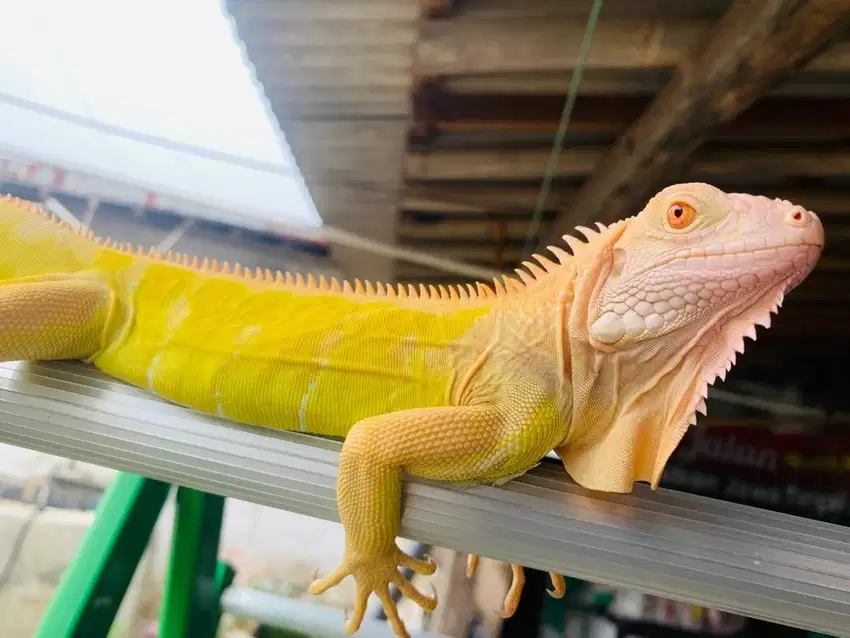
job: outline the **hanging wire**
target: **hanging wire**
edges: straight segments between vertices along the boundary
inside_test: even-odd
[[[551,185],[560,155],[574,105],[577,98],[578,90],[586,64],[602,5],[604,0],[593,0],[590,12],[585,29],[578,62],[573,72],[556,134],[544,174],[544,178],[537,198],[535,207],[526,237],[523,252],[525,256],[529,255],[534,247],[543,212],[551,190]]]

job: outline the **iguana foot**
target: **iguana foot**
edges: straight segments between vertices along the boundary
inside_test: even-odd
[[[359,629],[365,614],[368,597],[373,592],[378,596],[396,635],[402,638],[410,637],[398,613],[397,605],[390,595],[389,584],[397,585],[402,594],[414,602],[426,611],[433,611],[437,604],[437,595],[427,596],[419,591],[398,571],[399,567],[406,567],[419,574],[430,575],[436,571],[436,564],[429,560],[415,559],[394,546],[392,552],[386,555],[372,556],[345,556],[340,567],[328,576],[313,581],[308,588],[312,594],[320,594],[337,585],[347,576],[352,576],[356,582],[355,603],[352,617],[346,622],[345,633],[349,635],[354,633]]]
[[[516,611],[525,582],[524,568],[520,565],[511,563],[510,565],[512,573],[512,583],[505,597],[503,608],[500,612],[503,618],[511,617]],[[555,598],[561,598],[565,594],[566,588],[565,578],[561,575],[551,571],[548,572],[554,588],[553,590],[547,590],[550,595]],[[472,577],[477,569],[479,562],[479,557],[476,555],[468,555],[467,562],[467,577]]]

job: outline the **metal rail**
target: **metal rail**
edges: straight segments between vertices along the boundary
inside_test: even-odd
[[[324,638],[348,638],[344,631],[345,615],[341,609],[329,608],[255,589],[231,587],[223,593],[221,601],[223,610],[237,617],[250,619],[268,627],[273,627],[306,636],[320,636]],[[358,638],[397,638],[389,623],[365,617],[357,633]],[[427,632],[415,632],[412,638],[446,638],[443,636]]]
[[[591,493],[573,484],[558,466],[548,463],[505,486],[458,489],[409,480],[401,534],[406,537],[464,552],[468,551],[582,578],[838,636],[850,636],[850,529],[668,490],[637,489],[629,495]],[[339,443],[294,433],[281,433],[251,428],[204,416],[164,402],[77,364],[0,364],[0,441],[337,522],[335,487]]]

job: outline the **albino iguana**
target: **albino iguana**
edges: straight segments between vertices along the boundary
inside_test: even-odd
[[[420,593],[397,569],[404,566],[427,575],[436,569],[431,561],[411,558],[397,547],[403,474],[465,484],[502,482],[528,471],[553,449],[576,482],[594,490],[629,491],[635,481],[658,482],[670,454],[704,405],[708,385],[725,375],[757,323],[766,326],[787,292],[801,282],[818,262],[825,238],[816,215],[790,202],[743,194],[728,194],[706,184],[681,184],[664,189],[636,216],[594,231],[580,228],[588,242],[565,236],[573,254],[552,246],[553,260],[538,256],[516,277],[474,287],[409,287],[318,279],[248,270],[186,256],[163,256],[115,244],[55,221],[27,202],[10,198],[0,201],[0,360],[82,359],[116,378],[198,411],[253,425],[344,437],[339,469],[338,506],[346,537],[342,565],[310,587],[320,594],[350,574],[356,580],[356,605],[345,630],[353,633],[361,624],[369,593],[377,593],[398,636],[408,635],[388,591],[390,582],[425,609],[433,609],[437,599]],[[520,594],[514,586],[505,605],[510,611]]]

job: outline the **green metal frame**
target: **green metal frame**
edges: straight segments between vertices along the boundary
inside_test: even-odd
[[[122,472],[106,490],[96,512],[95,518],[73,560],[66,569],[34,638],[107,638],[172,486],[166,483]],[[229,564],[217,560],[224,509],[224,497],[178,486],[170,559],[161,607],[159,638],[215,638],[221,615],[220,595],[233,583],[235,572]],[[584,581],[570,578],[567,582],[567,595],[561,600],[546,598],[543,611],[544,623],[559,632],[563,631],[567,613],[606,607],[611,598],[602,594],[587,600]],[[809,638],[830,638],[826,635],[811,632]]]
[[[181,487],[177,492],[176,509],[169,571],[162,602],[159,638],[182,638],[190,636],[214,638],[220,617],[219,599],[223,589],[233,581],[233,571],[226,564],[219,566],[217,559],[224,505],[224,498]]]
[[[171,489],[170,484],[126,473],[118,475],[106,491],[97,509],[94,522],[87,532],[75,557],[65,570],[53,599],[36,633],[34,638],[106,638],[109,632]],[[162,603],[159,638],[214,638],[221,617],[220,599],[222,592],[233,582],[234,572],[229,564],[217,560],[225,498],[178,486],[170,561]]]

